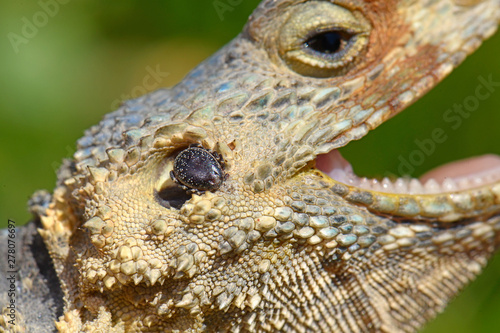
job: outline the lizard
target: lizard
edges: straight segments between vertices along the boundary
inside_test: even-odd
[[[467,161],[479,170],[458,174],[465,161],[435,170],[426,184],[414,179],[377,181],[358,178],[337,151],[401,111],[434,86],[494,32],[500,18],[500,1],[448,0],[426,1],[320,1],[264,0],[251,17],[242,34],[194,70],[176,86],[128,102],[91,129],[78,142],[78,152],[60,169],[58,184],[52,195],[39,191],[31,201],[31,211],[38,216],[39,232],[55,268],[63,296],[57,295],[54,301],[58,308],[63,297],[65,307],[54,326],[60,331],[219,331],[414,332],[443,309],[449,300],[479,273],[498,246],[500,225],[498,173],[483,169],[499,162],[492,156]],[[199,174],[185,175],[193,169],[210,173],[217,182],[208,184]],[[202,166],[193,167],[195,154]],[[445,172],[452,181],[439,180]]]

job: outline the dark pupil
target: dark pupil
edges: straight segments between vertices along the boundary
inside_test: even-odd
[[[337,52],[341,49],[343,38],[339,32],[331,31],[329,32],[325,32],[314,36],[305,42],[306,47],[308,47],[318,52],[328,54],[332,54]]]

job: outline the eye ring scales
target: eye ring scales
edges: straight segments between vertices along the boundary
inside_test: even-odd
[[[216,152],[206,149],[200,145],[192,145],[182,151],[175,157],[173,169],[170,173],[172,180],[180,185],[186,192],[200,194],[206,191],[216,191],[227,177],[227,175],[224,171],[224,159]]]

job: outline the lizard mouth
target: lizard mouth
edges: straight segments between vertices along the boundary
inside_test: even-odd
[[[319,155],[316,160],[316,167],[330,178],[335,184],[336,191],[346,199],[365,205],[371,210],[381,213],[415,218],[432,219],[443,221],[451,221],[480,215],[491,214],[500,210],[500,156],[494,155],[485,155],[452,162],[438,167],[427,172],[419,178],[402,177],[395,179],[373,179],[357,176],[349,162],[343,158],[338,150],[333,150],[327,154]]]
[[[394,180],[387,178],[381,180],[374,178],[359,177],[353,171],[351,164],[343,158],[337,149],[327,154],[319,155],[316,161],[316,167],[333,179],[344,184],[361,188],[366,190],[397,194],[435,194],[449,192],[463,191],[491,184],[500,181],[500,156],[494,155],[485,155],[452,162],[438,167],[427,172],[419,178],[400,177]]]

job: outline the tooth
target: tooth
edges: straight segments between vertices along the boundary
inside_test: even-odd
[[[358,182],[358,180],[356,176],[351,174],[352,175],[348,175],[348,181],[347,183],[352,186],[357,186]]]
[[[368,178],[364,177],[360,179],[359,186],[360,187],[368,190],[372,188],[371,187],[370,180]]]
[[[419,194],[424,192],[422,185],[422,183],[417,179],[413,178],[412,180],[411,178],[409,185],[410,193],[413,194]]]
[[[384,192],[384,188],[383,188],[378,179],[372,179],[372,189],[375,191]]]
[[[464,189],[466,189],[470,188],[469,180],[466,178],[461,178],[457,180],[459,188],[463,190]]]
[[[424,186],[428,193],[438,193],[440,190],[440,186],[435,179],[429,179],[425,184]]]
[[[455,181],[451,178],[445,178],[445,179],[442,184],[442,187],[445,192],[452,192],[457,190],[457,185]]]
[[[404,193],[408,192],[408,182],[404,179],[399,177],[395,183],[395,192],[398,193]]]
[[[478,187],[483,185],[483,180],[479,177],[474,177],[472,180],[472,182],[474,187]]]
[[[382,181],[382,187],[388,192],[389,192],[393,189],[393,185],[389,178],[385,177],[384,177]]]

